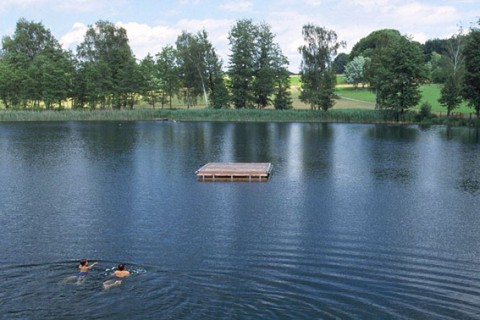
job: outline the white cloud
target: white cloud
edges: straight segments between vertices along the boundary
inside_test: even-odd
[[[159,25],[153,26],[132,22],[124,23],[120,22],[115,24],[126,29],[132,50],[137,58],[141,59],[149,53],[153,56],[161,51],[161,49],[167,45],[173,45],[177,37],[180,33],[179,29],[172,26],[164,25]]]
[[[74,50],[77,45],[83,41],[85,33],[86,33],[88,26],[82,23],[77,22],[75,23],[74,23],[71,29],[68,33],[61,37],[59,41],[63,48],[66,49]]]
[[[227,63],[229,51],[228,44],[228,34],[230,30],[234,23],[234,20],[224,19],[206,19],[202,20],[196,19],[183,19],[178,21],[176,25],[178,29],[177,37],[183,29],[191,33],[195,33],[204,29],[207,31],[209,41],[211,42],[217,53],[223,60],[225,65]]]
[[[309,6],[318,6],[322,4],[322,0],[305,0],[304,3]]]
[[[57,11],[68,12],[99,12],[107,9],[111,11],[125,4],[129,0],[117,0],[113,1],[107,0],[70,0],[66,1],[58,0],[0,0],[0,11],[6,10],[12,8],[26,8],[30,9],[35,8],[43,8],[47,7]]]
[[[119,22],[115,23],[116,26],[123,27],[127,32],[129,42],[133,52],[138,59],[141,59],[149,53],[153,56],[158,53],[167,45],[174,45],[177,38],[183,30],[194,33],[203,29],[207,31],[209,39],[221,57],[226,60],[228,56],[228,32],[233,22],[227,19],[217,20],[212,19],[200,20],[193,20],[183,19],[178,21],[175,25],[160,24],[156,25],[151,25],[134,22]],[[64,48],[74,50],[83,40],[88,27],[86,24],[77,22],[72,26],[71,30],[60,38],[60,42]]]
[[[227,2],[220,6],[221,9],[226,11],[235,12],[244,12],[251,11],[253,7],[253,5],[252,1],[244,1],[238,0],[240,1],[231,1]]]
[[[179,3],[182,5],[194,5],[199,3],[201,1],[199,0],[179,0]]]

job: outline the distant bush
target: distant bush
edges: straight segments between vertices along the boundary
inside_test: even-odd
[[[431,113],[432,107],[432,105],[431,104],[427,102],[423,102],[420,107],[420,109],[416,117],[416,121],[421,122],[425,119],[430,119],[432,116],[432,111]]]

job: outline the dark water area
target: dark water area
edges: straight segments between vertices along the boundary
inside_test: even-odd
[[[128,319],[445,319],[480,319],[480,129],[462,128],[346,124],[214,123],[100,122],[0,123],[0,319],[114,319],[122,316]],[[275,166],[269,182],[198,182],[194,172],[206,162],[270,162]],[[102,286],[118,262],[124,262],[133,274],[118,287],[103,291]],[[83,283],[66,283],[63,279],[76,273],[79,258],[98,262]]]

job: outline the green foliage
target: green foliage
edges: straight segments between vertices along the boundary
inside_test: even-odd
[[[300,47],[299,51],[302,55],[301,71],[300,71],[302,86],[300,97],[301,101],[310,104],[312,109],[322,109],[326,111],[334,105],[334,94],[336,82],[336,76],[332,68],[332,61],[338,50],[345,43],[337,41],[337,35],[334,31],[325,29],[311,24],[303,26],[302,33],[305,44]]]
[[[218,70],[216,75],[212,76],[210,98],[212,103],[212,107],[216,109],[229,108],[231,98],[224,79],[222,70]]]
[[[373,59],[373,56],[377,55],[383,48],[387,47],[401,37],[402,37],[399,31],[392,29],[381,29],[371,33],[366,37],[359,40],[353,47],[349,55],[351,60],[359,56],[369,57]]]
[[[400,37],[386,48],[378,61],[380,67],[376,71],[376,77],[382,81],[376,81],[377,102],[381,108],[394,110],[399,113],[403,113],[407,109],[414,107],[418,104],[421,98],[419,87],[423,81],[427,79],[427,73],[423,61],[423,54],[419,44],[411,41],[405,37]]]
[[[448,40],[444,39],[440,39],[436,38],[438,39],[430,39],[425,42],[422,46],[423,51],[426,59],[426,61],[430,61],[433,57],[434,52],[435,53],[440,56],[446,54],[448,49],[447,50],[448,44]]]
[[[335,58],[332,65],[333,69],[336,74],[342,74],[345,72],[345,68],[348,63],[350,60],[350,58],[348,54],[344,53],[339,53]]]
[[[231,49],[230,63],[228,72],[233,105],[236,109],[251,108],[264,108],[272,104],[272,96],[274,107],[283,109],[291,107],[291,102],[289,98],[289,83],[288,78],[289,74],[287,69],[288,61],[283,55],[279,46],[274,43],[274,36],[269,25],[265,24],[256,25],[250,20],[239,20],[229,33],[229,38]]]
[[[73,65],[72,58],[69,53],[63,51],[59,43],[47,29],[40,23],[30,22],[21,18],[17,23],[14,35],[2,38],[3,54],[0,58],[0,96],[6,108],[25,108],[33,101],[33,108],[38,108],[42,102],[47,108],[51,108],[56,101],[61,107],[61,101],[67,98],[70,93],[70,85],[73,73]]]
[[[427,102],[423,102],[421,105],[416,119],[420,122],[424,120],[424,119],[428,119],[432,117],[432,111],[431,113],[432,108],[431,104],[430,104]]]
[[[290,76],[286,69],[282,72],[278,72],[277,76],[274,83],[275,89],[275,95],[273,103],[274,108],[280,110],[292,109],[292,100],[290,86]]]
[[[179,72],[179,68],[177,58],[177,54],[175,50],[172,46],[169,45],[162,48],[161,52],[156,55],[156,60],[154,77],[159,81],[157,89],[160,91],[161,95],[160,101],[161,101],[162,108],[168,103],[170,108],[172,108],[172,100],[174,96],[178,94],[181,85],[180,80],[178,76]]]
[[[135,61],[132,51],[128,43],[128,38],[125,28],[117,27],[112,23],[107,21],[99,21],[89,27],[83,41],[77,48],[77,57],[79,62],[77,67],[83,75],[77,79],[82,82],[77,83],[74,92],[74,97],[79,105],[84,101],[88,101],[90,107],[95,108],[99,103],[101,108],[110,107],[118,109],[128,107],[133,107],[135,93],[139,91],[139,84],[140,78],[138,66]],[[81,90],[86,87],[85,91]]]
[[[448,62],[448,58],[444,55],[440,55],[440,54],[436,52],[432,52],[431,55],[431,59],[428,64],[429,69],[430,73],[430,79],[432,83],[444,83],[447,77],[447,73],[446,71]]]
[[[208,107],[208,102],[206,92],[206,69],[205,58],[209,44],[205,30],[194,35],[183,30],[181,34],[178,37],[176,43],[176,50],[178,62],[180,80],[185,91],[185,99],[187,107],[188,108],[194,105],[194,101],[201,95],[204,94],[205,103]]]
[[[461,92],[462,88],[460,83],[456,81],[455,77],[451,74],[446,80],[441,90],[441,97],[439,98],[439,102],[446,107],[447,111],[447,116],[450,116],[450,113],[458,107],[462,101]]]
[[[480,47],[480,28],[472,28],[468,36],[467,36],[464,53],[465,59],[465,71],[464,82],[463,97],[476,112],[478,118],[480,118]]]
[[[130,109],[114,110],[110,109],[98,110],[29,111],[0,111],[0,121],[66,121],[70,120],[85,121],[103,121],[107,120],[124,121],[149,120],[202,121],[241,121],[258,122],[265,121],[269,122],[273,121],[278,122],[318,122],[389,123],[395,121],[395,113],[388,111],[358,110],[332,110],[328,112],[320,112],[309,110],[285,110],[280,112],[276,110],[262,109],[211,109],[169,110],[171,109]],[[415,118],[415,114],[411,113],[405,113],[402,117],[402,121],[407,122],[414,122]]]
[[[368,62],[370,58],[365,58],[362,56],[358,56],[348,63],[345,68],[345,73],[346,83],[353,84],[355,88],[361,83],[365,84],[366,80],[365,75],[365,66]]]
[[[255,75],[255,58],[258,50],[255,45],[256,31],[257,27],[253,24],[252,20],[238,20],[229,33],[229,39],[231,50],[230,63],[228,73],[230,80],[233,104],[236,109],[253,108],[255,99],[253,95],[253,82]]]
[[[419,87],[422,98],[422,101],[428,102],[432,107],[432,111],[438,113],[443,113],[445,110],[445,106],[440,103],[439,101],[441,94],[442,85],[436,84],[426,84]],[[464,101],[453,111],[460,113],[470,113],[471,110]]]

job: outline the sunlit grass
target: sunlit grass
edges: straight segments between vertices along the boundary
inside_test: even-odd
[[[359,88],[355,89],[352,85],[342,84],[337,85],[336,92],[337,98],[334,107],[327,112],[321,111],[312,111],[310,106],[299,100],[301,82],[299,75],[291,75],[290,79],[291,83],[291,93],[294,110],[277,111],[270,106],[262,110],[255,109],[239,110],[230,108],[218,110],[206,109],[203,99],[198,99],[195,107],[186,108],[182,100],[175,97],[172,102],[172,108],[168,105],[161,106],[157,103],[155,109],[147,103],[139,99],[133,110],[114,110],[110,109],[100,110],[73,110],[69,109],[56,111],[44,110],[3,110],[0,102],[0,121],[59,121],[78,120],[85,121],[108,120],[120,121],[137,120],[162,120],[166,119],[184,121],[290,121],[307,122],[311,121],[340,122],[363,122],[372,123],[394,121],[392,113],[374,111],[375,94],[367,88]],[[418,106],[412,112],[402,115],[405,122],[418,121],[414,119],[412,115],[419,110],[421,103],[428,102],[432,107],[432,112],[437,115],[446,115],[446,109],[438,101],[440,94],[441,86],[432,84],[421,86],[422,99]],[[463,113],[463,118],[473,118],[474,110],[463,103],[460,108],[455,110],[455,114]],[[457,120],[448,120],[434,119],[429,122],[452,124]],[[337,81],[342,82],[343,76],[339,74]]]
[[[441,95],[441,85],[437,84],[427,84],[429,85],[424,85],[420,87],[421,95],[422,93],[422,98],[421,103],[425,102],[429,103],[432,107],[432,112],[441,113],[446,113],[447,111],[445,106],[441,105],[438,100]],[[453,111],[456,113],[466,113],[464,114],[474,113],[475,111],[467,105],[464,101],[458,108]]]
[[[286,110],[282,111],[272,110],[246,109],[237,110],[235,109],[219,109],[221,110],[210,109],[168,110],[154,109],[135,109],[131,110],[111,110],[79,111],[74,110],[58,111],[0,111],[0,121],[61,121],[74,120],[89,121],[110,120],[119,121],[142,120],[161,120],[190,121],[249,121],[308,122],[372,122],[395,121],[395,118],[391,112],[376,112],[371,110],[355,109],[344,109],[324,111],[300,110]],[[406,116],[405,120],[409,121],[410,116]]]
[[[353,100],[372,103],[371,107],[374,107],[375,97],[374,93],[371,92],[367,87],[363,88],[362,87],[356,88],[350,85],[341,85],[336,87],[336,94],[340,97]]]

